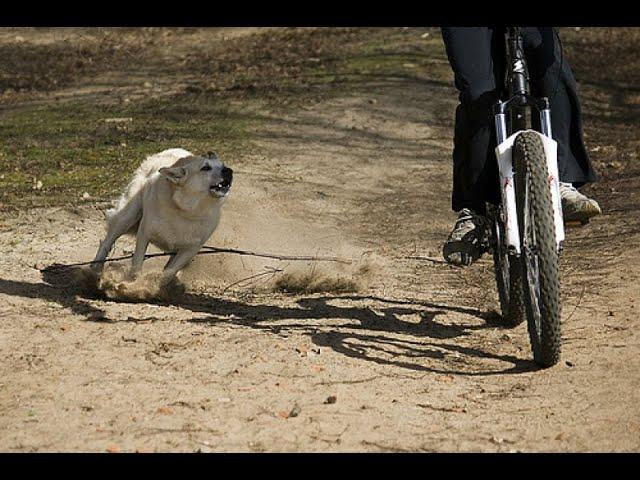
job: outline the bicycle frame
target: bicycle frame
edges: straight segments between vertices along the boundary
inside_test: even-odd
[[[519,27],[508,27],[506,43],[507,47],[508,73],[507,82],[509,87],[510,99],[506,101],[498,101],[494,108],[496,133],[498,145],[507,139],[507,127],[506,116],[509,111],[515,112],[515,120],[512,120],[512,131],[514,132],[527,129],[526,120],[529,109],[533,107],[539,111],[542,134],[552,139],[551,114],[549,98],[544,97],[538,100],[531,96],[529,92],[529,80],[524,53],[523,42]]]
[[[564,234],[559,187],[559,177],[557,163],[557,144],[552,138],[551,115],[549,98],[535,99],[529,92],[529,79],[520,27],[508,27],[506,36],[507,58],[507,82],[510,98],[505,101],[498,101],[494,107],[495,125],[497,144],[496,152],[500,174],[502,201],[502,220],[505,226],[505,240],[509,253],[520,255],[520,242],[515,203],[511,149],[516,135],[520,132],[526,130],[530,111],[534,108],[539,114],[541,129],[541,138],[545,149],[554,213],[555,232],[558,251],[561,250]],[[511,133],[507,125],[507,114],[511,114]]]

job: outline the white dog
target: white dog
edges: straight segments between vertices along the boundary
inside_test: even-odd
[[[104,261],[118,238],[124,234],[136,234],[136,245],[130,272],[131,279],[135,279],[141,269],[149,242],[165,251],[173,253],[163,271],[162,284],[170,282],[179,271],[187,265],[210,237],[219,223],[222,207],[231,187],[233,172],[218,159],[214,152],[202,158],[182,149],[169,149],[147,158],[136,171],[133,178],[120,198],[116,207],[107,211],[107,233],[98,250],[92,267],[97,274],[102,272]]]

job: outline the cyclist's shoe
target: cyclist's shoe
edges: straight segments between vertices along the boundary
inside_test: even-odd
[[[589,222],[589,219],[602,213],[601,209],[596,201],[587,197],[579,192],[571,183],[566,183],[560,182],[559,187],[562,206],[563,216],[565,222],[578,222],[584,225]]]
[[[487,219],[484,216],[480,215],[469,209],[463,209],[460,213],[453,229],[443,247],[443,257],[448,263],[460,266],[469,266],[481,257],[488,249],[489,240]]]

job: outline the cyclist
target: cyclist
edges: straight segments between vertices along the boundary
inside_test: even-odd
[[[504,84],[506,66],[505,27],[449,27],[441,29],[448,59],[454,73],[455,85],[459,92],[459,104],[456,110],[454,136],[452,209],[460,214],[443,248],[443,256],[449,263],[466,266],[477,260],[486,250],[488,232],[486,219],[485,202],[498,202],[500,197],[497,164],[494,150],[496,145],[492,107],[498,99]],[[521,31],[530,80],[531,94],[537,97],[547,96],[551,102],[552,135],[558,146],[558,162],[563,213],[565,221],[585,221],[601,212],[598,203],[582,194],[575,188],[597,180],[584,144],[581,115],[576,83],[569,65],[562,55],[556,32],[552,27],[523,27]],[[535,114],[532,121],[538,121]]]

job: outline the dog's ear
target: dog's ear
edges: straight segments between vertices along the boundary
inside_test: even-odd
[[[218,157],[216,153],[212,151],[208,151],[207,154],[207,158],[218,159]]]
[[[166,177],[168,180],[176,184],[182,184],[186,178],[187,174],[187,170],[182,167],[174,167],[172,168],[160,168],[159,173]]]

